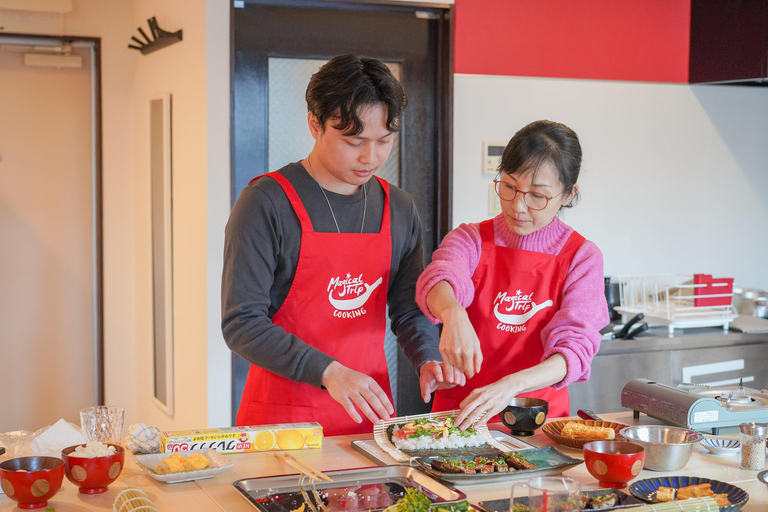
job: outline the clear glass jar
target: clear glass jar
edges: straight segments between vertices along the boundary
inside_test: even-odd
[[[766,453],[766,435],[768,432],[768,424],[762,423],[749,422],[740,424],[741,440],[740,438],[741,450],[740,468],[747,470],[757,471],[765,469]]]

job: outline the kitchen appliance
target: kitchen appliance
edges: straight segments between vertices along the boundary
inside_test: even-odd
[[[768,390],[763,389],[759,390],[737,386],[729,386],[715,389],[707,386],[695,387],[685,390],[642,378],[630,380],[624,387],[621,394],[621,405],[633,411],[634,418],[638,419],[641,412],[669,424],[701,431],[711,430],[712,435],[719,435],[720,428],[735,427],[744,422],[768,422]]]

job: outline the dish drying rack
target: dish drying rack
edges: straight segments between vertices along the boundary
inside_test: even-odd
[[[662,274],[664,275],[622,276],[617,277],[620,289],[620,306],[614,307],[619,313],[632,316],[642,312],[647,322],[667,325],[670,336],[677,329],[722,326],[724,331],[729,331],[729,325],[738,315],[732,304],[733,292],[733,278],[714,278],[710,275],[702,274]]]

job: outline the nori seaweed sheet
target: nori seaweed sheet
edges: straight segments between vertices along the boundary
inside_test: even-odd
[[[487,443],[481,446],[445,449],[426,449],[414,450],[398,449],[402,452],[412,457],[452,457],[471,456],[475,457],[479,456],[494,457],[498,457],[501,452]],[[392,438],[394,428],[403,426],[394,424],[388,426],[386,430],[386,434],[389,441],[394,445]]]

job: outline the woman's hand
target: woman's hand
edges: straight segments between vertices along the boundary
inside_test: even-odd
[[[482,352],[479,340],[465,310],[456,300],[454,292],[450,284],[442,280],[434,286],[427,296],[427,304],[434,316],[443,322],[439,348],[445,364],[454,368],[469,378],[480,372],[483,360]]]
[[[431,394],[438,389],[448,389],[457,386],[464,386],[466,382],[466,376],[454,368],[445,365],[437,361],[427,361],[420,366],[420,386],[422,398],[426,404],[431,400]]]
[[[446,364],[465,374],[467,378],[471,378],[476,374],[480,372],[483,360],[483,356],[478,337],[464,309],[452,311],[446,314],[443,320],[443,327],[440,339],[439,350]]]
[[[455,421],[463,431],[474,423],[484,424],[507,406],[516,395],[541,389],[561,381],[567,374],[567,362],[561,353],[556,353],[535,366],[508,375],[489,385],[473,390],[460,404],[460,412]]]
[[[475,423],[480,424],[486,423],[494,416],[503,410],[515,396],[523,391],[513,385],[513,376],[507,376],[489,385],[474,390],[460,403],[460,412],[455,420],[459,429],[464,430]]]
[[[356,408],[360,410],[372,423],[389,419],[394,412],[394,408],[386,394],[374,379],[364,374],[344,366],[337,361],[333,361],[326,369],[323,375],[322,383],[334,400],[341,404],[352,419],[357,423],[362,423],[362,419]]]

